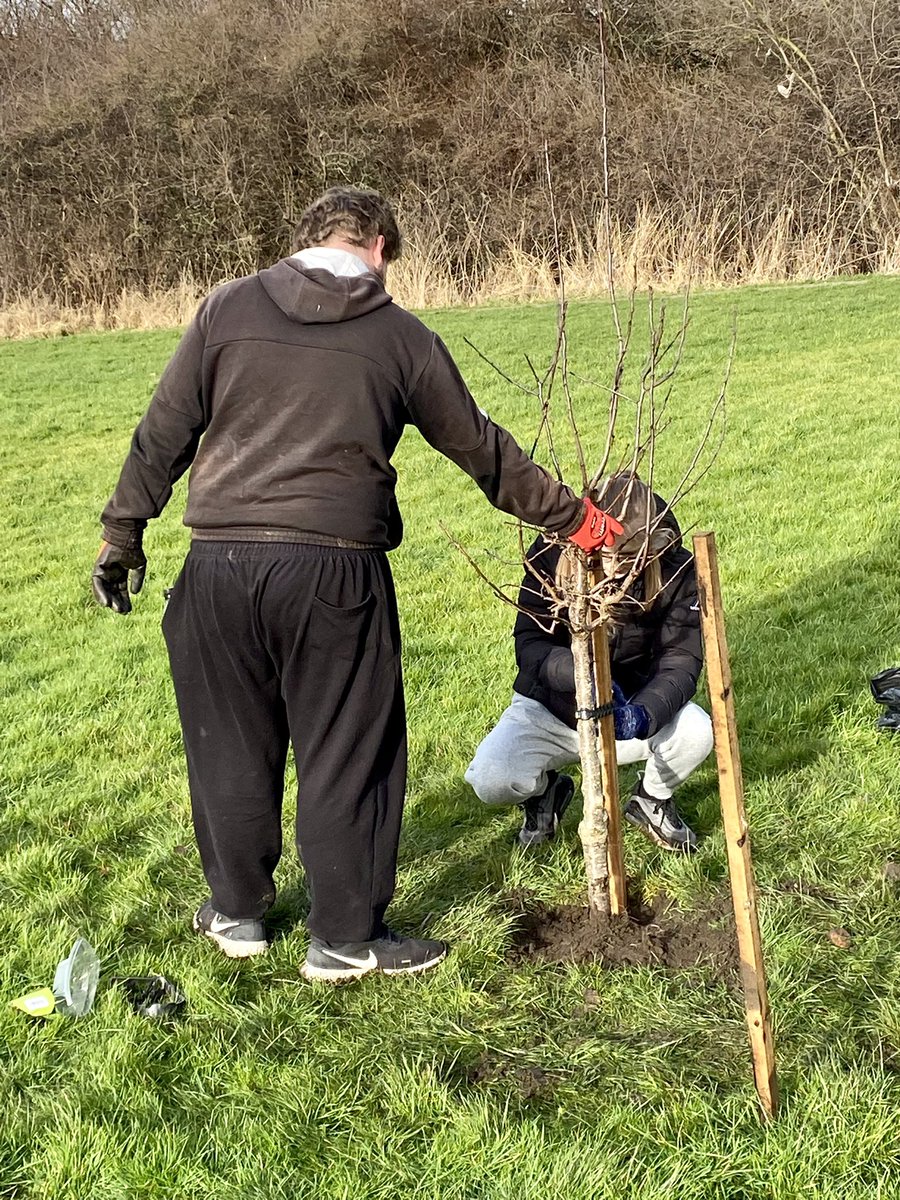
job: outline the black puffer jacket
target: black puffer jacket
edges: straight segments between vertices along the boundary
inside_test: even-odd
[[[697,587],[692,555],[683,546],[680,540],[660,558],[663,589],[648,613],[636,609],[623,626],[613,628],[610,647],[613,680],[621,687],[629,701],[643,706],[649,714],[651,735],[670,722],[695,693],[702,666],[702,645]],[[547,632],[553,621],[548,594],[540,589],[533,575],[527,571],[520,591],[518,605],[534,614],[541,625],[524,612],[518,614],[514,631],[518,671],[513,691],[538,701],[573,729],[576,725],[573,663],[570,633],[560,620]],[[546,577],[553,579],[561,550],[538,537],[528,552],[529,561]],[[630,593],[636,599],[642,599],[642,585],[639,579]]]

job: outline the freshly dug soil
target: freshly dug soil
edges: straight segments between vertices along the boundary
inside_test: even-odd
[[[514,961],[533,960],[560,962],[597,961],[609,968],[650,965],[679,970],[702,966],[720,977],[732,975],[739,963],[730,896],[720,895],[701,912],[681,913],[667,896],[661,895],[650,906],[631,901],[627,917],[602,918],[581,906],[549,907],[539,902],[527,903],[518,920],[511,957]]]

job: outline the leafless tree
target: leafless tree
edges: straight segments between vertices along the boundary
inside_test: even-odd
[[[648,502],[640,530],[630,538],[625,554],[588,557],[568,540],[548,535],[547,544],[561,546],[559,565],[552,577],[526,552],[524,530],[519,526],[519,545],[525,569],[534,579],[534,587],[549,595],[553,622],[563,622],[570,630],[575,669],[576,707],[584,807],[579,832],[584,853],[589,908],[601,915],[618,915],[626,911],[620,848],[609,843],[610,820],[617,822],[617,789],[608,640],[610,629],[640,606],[652,606],[663,586],[657,566],[667,542],[659,536],[674,509],[698,484],[711,467],[724,434],[725,396],[735,345],[733,334],[721,386],[712,402],[703,431],[663,508]],[[615,334],[615,358],[608,384],[579,379],[590,385],[592,414],[597,411],[597,397],[606,396],[607,419],[604,443],[597,465],[589,472],[572,383],[564,261],[549,152],[544,148],[544,171],[555,258],[560,265],[555,344],[548,365],[542,371],[527,357],[530,380],[522,382],[496,367],[507,382],[534,398],[540,411],[538,431],[532,453],[543,438],[553,470],[561,477],[554,433],[560,402],[574,442],[582,493],[603,502],[604,493],[613,496],[608,512],[621,519],[631,507],[632,488],[639,477],[654,492],[659,445],[669,426],[669,402],[684,349],[690,313],[690,290],[686,291],[674,329],[669,322],[667,306],[650,293],[640,301],[633,282],[624,301],[618,292],[613,255],[604,13],[598,13],[602,51],[600,73],[603,218],[607,235],[609,306]],[[640,363],[635,391],[625,390],[639,307],[646,309],[647,348]],[[497,597],[519,609],[518,600],[492,581],[467,549],[455,543]],[[632,592],[639,576],[644,583],[639,601]],[[608,492],[610,477],[628,482]]]

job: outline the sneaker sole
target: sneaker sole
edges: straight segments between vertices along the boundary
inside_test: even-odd
[[[200,925],[197,912],[193,919],[193,928],[195,932],[201,934],[216,945],[227,957],[243,959],[260,955],[266,953],[269,947],[266,941],[261,942],[243,941],[228,938],[224,935],[215,933],[205,929]]]
[[[625,819],[659,847],[669,852],[690,855],[697,852],[697,847],[689,844],[672,844],[661,837],[652,827],[630,814],[626,809],[624,813]]]
[[[392,968],[381,968],[374,966],[360,969],[348,968],[328,968],[312,966],[306,961],[301,968],[300,973],[305,980],[332,983],[357,980],[368,974],[377,973],[391,976],[395,975],[420,973],[438,964],[446,958],[447,949],[421,964]]]

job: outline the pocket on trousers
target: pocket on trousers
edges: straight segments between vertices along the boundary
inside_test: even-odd
[[[372,635],[374,614],[376,609],[375,596],[370,592],[363,601],[348,607],[337,606],[318,596],[314,596],[310,619],[309,640],[311,644],[341,659],[356,659],[362,656]]]
[[[177,589],[178,579],[174,585],[163,589],[164,604],[161,622],[161,627],[164,635],[166,634],[167,626],[171,625],[173,618],[173,607],[178,608],[177,602],[173,605],[177,595],[180,599],[181,588]]]

